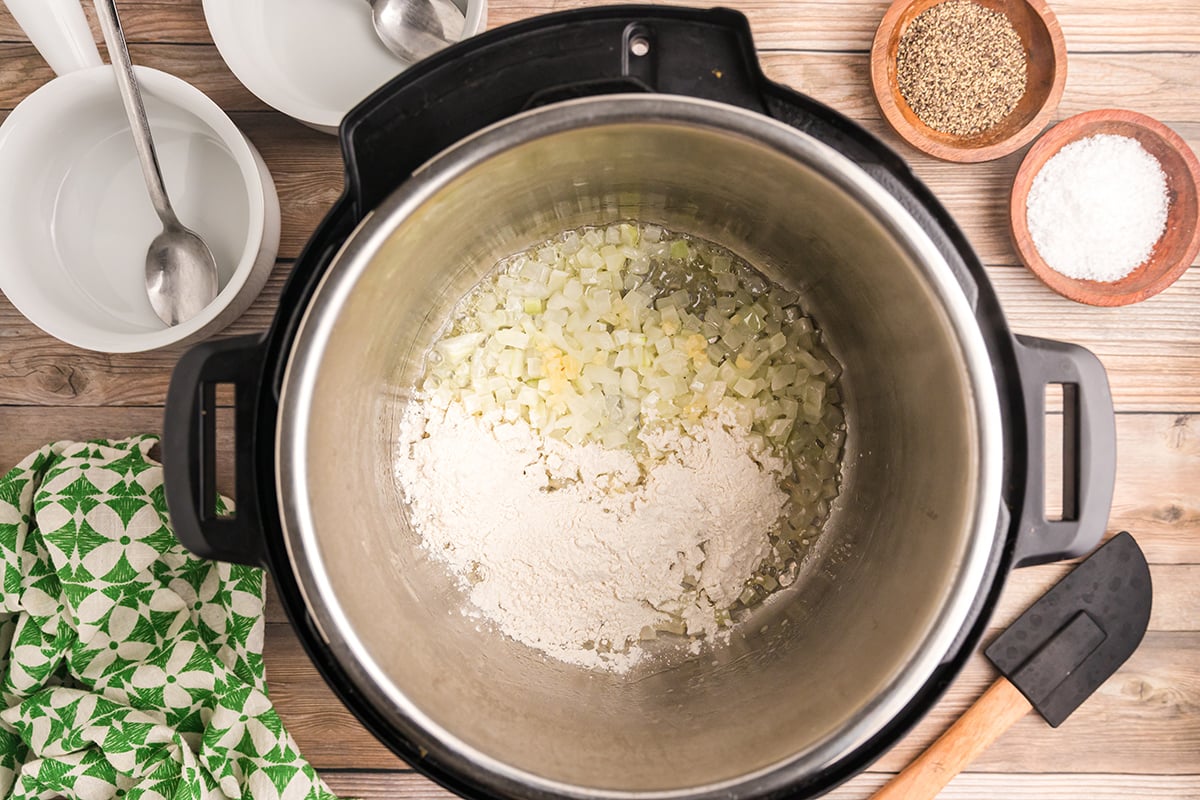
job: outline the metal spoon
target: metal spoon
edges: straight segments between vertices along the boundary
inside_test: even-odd
[[[386,47],[399,57],[410,62],[417,61],[461,40],[465,23],[464,13],[450,0],[366,0],[371,5],[374,25],[379,37]]]
[[[104,37],[113,65],[151,201],[163,225],[163,230],[150,244],[145,261],[145,283],[150,302],[156,314],[168,325],[177,325],[197,315],[216,298],[218,291],[217,267],[210,250],[201,237],[181,224],[170,203],[163,181],[138,83],[133,70],[114,0],[95,0]]]

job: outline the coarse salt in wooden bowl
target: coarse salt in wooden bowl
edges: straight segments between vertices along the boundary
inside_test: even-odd
[[[900,91],[897,70],[897,56],[901,39],[912,21],[923,12],[945,0],[896,0],[885,13],[874,38],[870,61],[873,92],[884,116],[900,136],[916,148],[940,159],[957,162],[981,162],[995,159],[1013,152],[1030,142],[1043,130],[1055,113],[1065,85],[1067,68],[1066,46],[1057,18],[1043,0],[971,0],[979,6],[1005,14],[1019,36],[1026,55],[1027,77],[1025,92],[1015,109],[995,126],[976,134],[960,136],[939,131],[925,124],[910,107]]]
[[[1010,224],[1015,245],[1025,265],[1050,288],[1067,298],[1085,304],[1110,307],[1140,302],[1166,289],[1186,271],[1200,252],[1200,162],[1185,141],[1169,127],[1146,115],[1126,110],[1102,109],[1076,115],[1056,125],[1029,150],[1014,181],[1010,202]],[[1069,277],[1052,269],[1040,255],[1032,239],[1027,223],[1027,201],[1034,179],[1051,158],[1069,143],[1100,134],[1111,134],[1134,139],[1159,162],[1166,179],[1168,202],[1166,228],[1146,261],[1125,277],[1115,282],[1101,282]]]

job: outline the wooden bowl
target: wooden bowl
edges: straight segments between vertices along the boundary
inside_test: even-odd
[[[1082,113],[1060,123],[1039,140],[1027,154],[1016,175],[1010,201],[1010,224],[1015,245],[1025,265],[1051,289],[1074,301],[1097,306],[1120,306],[1142,301],[1166,289],[1186,271],[1200,251],[1200,165],[1195,154],[1178,134],[1153,118],[1132,111],[1106,109]],[[1166,229],[1144,264],[1117,282],[1100,282],[1070,278],[1052,269],[1036,250],[1027,225],[1027,198],[1034,179],[1048,160],[1069,143],[1098,134],[1114,134],[1135,139],[1158,160],[1165,175],[1169,202]]]
[[[944,0],[896,0],[885,13],[874,38],[870,63],[874,94],[884,116],[897,133],[917,149],[941,159],[958,162],[981,162],[995,159],[1015,151],[1031,141],[1048,123],[1057,109],[1066,82],[1067,56],[1063,35],[1056,17],[1043,0],[971,0],[976,4],[1005,14],[1018,34],[1027,56],[1027,80],[1025,93],[1012,113],[993,127],[970,136],[957,136],[939,131],[924,124],[911,109],[900,91],[897,74],[897,55],[901,38],[911,23],[919,14]]]

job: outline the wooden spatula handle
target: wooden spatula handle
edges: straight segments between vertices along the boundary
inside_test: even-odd
[[[930,800],[938,795],[945,786],[1008,729],[1032,709],[1031,704],[1011,682],[1002,676],[932,745],[882,789],[872,796],[871,800]]]

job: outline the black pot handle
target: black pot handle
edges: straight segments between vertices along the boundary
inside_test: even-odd
[[[266,544],[257,505],[253,451],[255,399],[263,374],[262,336],[252,335],[208,341],[190,349],[180,358],[171,379],[166,402],[163,442],[164,488],[169,515],[176,537],[186,548],[200,557],[246,565],[267,566]],[[231,384],[235,387],[236,487],[236,507],[231,517],[216,515],[216,388],[218,384]]]
[[[1116,449],[1115,417],[1107,376],[1099,359],[1087,349],[1072,344],[1026,336],[1016,336],[1016,346],[1025,406],[1028,457],[1024,496],[1013,563],[1019,568],[1083,555],[1098,544],[1107,527],[1115,481]],[[1048,521],[1045,514],[1045,386],[1058,383],[1063,385],[1064,410],[1063,473],[1064,491],[1062,520]]]
[[[688,95],[766,112],[760,90],[763,80],[745,15],[728,9],[705,10],[659,6],[624,5],[575,10],[539,16],[472,37],[414,65],[353,109],[343,121],[340,132],[347,173],[346,190],[361,218],[437,153],[482,129],[530,108],[570,98],[624,92],[653,92]]]

